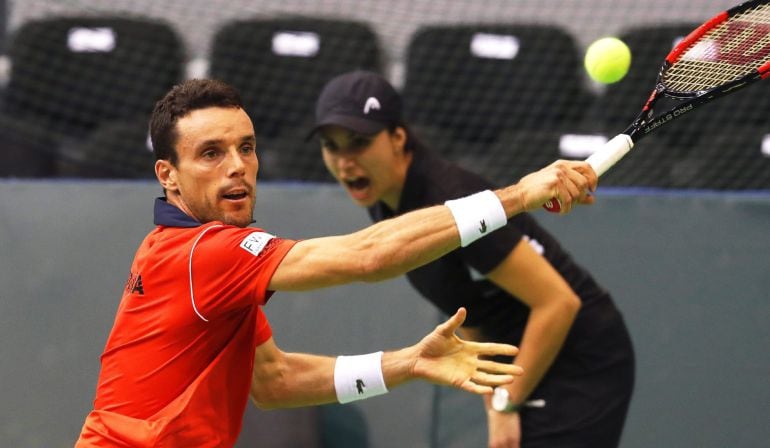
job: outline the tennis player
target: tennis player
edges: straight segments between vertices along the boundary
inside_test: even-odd
[[[93,411],[87,415],[77,447],[233,446],[238,436],[249,394],[259,406],[267,408],[353,401],[379,395],[408,380],[421,379],[482,394],[491,394],[493,387],[510,382],[521,368],[481,359],[491,355],[514,355],[515,346],[462,341],[453,334],[467,315],[462,308],[416,345],[396,351],[335,358],[282,352],[273,341],[270,324],[261,310],[275,290],[309,290],[357,281],[375,281],[402,274],[504,226],[508,218],[527,209],[539,208],[547,199],[558,195],[567,210],[575,203],[591,203],[597,178],[589,166],[581,162],[561,162],[503,190],[481,192],[449,204],[428,208],[346,235],[296,241],[284,239],[252,225],[258,166],[255,131],[236,90],[222,82],[194,79],[178,85],[156,104],[149,126],[156,159],[155,173],[166,195],[154,201],[154,227],[137,250],[102,358]]]
[[[523,376],[511,384],[497,389],[494,398],[486,395],[490,447],[567,447],[604,448],[618,445],[632,393],[634,378],[634,356],[628,330],[609,293],[564,251],[556,239],[527,214],[518,214],[488,237],[452,251],[407,274],[408,280],[424,297],[451,316],[457,307],[467,307],[468,315],[460,334],[472,340],[505,342],[520,346],[515,362],[526,370]],[[415,138],[401,117],[401,97],[383,77],[372,72],[354,71],[335,78],[326,85],[316,103],[317,124],[312,133],[318,133],[325,165],[357,204],[367,208],[372,221],[383,223],[445,201],[493,187],[489,182],[433,154]]]

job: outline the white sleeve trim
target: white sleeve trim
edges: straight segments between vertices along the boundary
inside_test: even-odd
[[[194,242],[191,248],[189,258],[188,267],[189,283],[190,295],[192,307],[197,316],[205,322],[209,322],[199,311],[196,306],[193,287],[193,276],[192,263],[193,253],[200,239],[204,236],[206,232],[216,227],[223,227],[223,225],[212,225],[203,230],[198,236]]]

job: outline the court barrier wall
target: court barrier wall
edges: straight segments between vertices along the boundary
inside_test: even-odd
[[[621,447],[761,447],[770,437],[766,419],[770,412],[767,345],[770,335],[770,194],[687,194],[600,190],[597,203],[562,217],[537,211],[536,216],[595,277],[613,293],[632,333],[637,354],[637,385]],[[71,447],[92,402],[101,354],[135,249],[152,225],[152,200],[162,192],[154,181],[5,181],[0,183],[0,342],[0,446],[29,447]],[[487,432],[480,398],[415,382],[381,397],[345,406],[332,405],[311,409],[261,412],[249,405],[239,446],[485,447]],[[352,355],[414,343],[442,318],[400,278],[376,284],[358,284],[312,292],[275,294],[266,307],[277,343],[283,350]],[[287,238],[306,238],[352,231],[368,224],[365,212],[355,207],[335,185],[260,184],[255,225]]]

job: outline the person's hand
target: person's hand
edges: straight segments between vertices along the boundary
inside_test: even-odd
[[[487,410],[488,420],[488,444],[489,448],[519,448],[521,439],[521,423],[519,413],[504,413],[489,409]]]
[[[524,177],[513,187],[517,188],[523,210],[535,210],[541,208],[546,201],[557,199],[561,205],[561,213],[568,213],[574,204],[592,204],[595,200],[591,194],[596,188],[598,181],[597,175],[588,163],[581,161],[558,160],[544,168]]]
[[[412,348],[416,351],[416,358],[412,370],[413,376],[438,384],[453,386],[477,394],[491,394],[494,387],[512,382],[515,376],[521,375],[524,371],[521,367],[508,363],[495,362],[484,358],[497,355],[514,356],[519,352],[515,346],[506,344],[473,342],[461,339],[454,333],[464,322],[467,312],[464,308],[460,308],[455,314],[436,328]]]

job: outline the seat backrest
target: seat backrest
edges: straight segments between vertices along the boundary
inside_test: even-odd
[[[0,0],[0,53],[4,53],[6,49],[7,28],[9,11],[8,5],[6,0]]]
[[[154,165],[155,159],[149,139],[148,124],[148,118],[139,118],[128,120],[114,121],[101,126],[89,134],[85,139],[72,143],[61,150],[58,172],[59,177],[106,178],[155,178]]]
[[[546,129],[536,130],[517,130],[503,132],[495,142],[487,143],[452,143],[453,153],[446,155],[459,164],[481,175],[500,186],[510,184],[517,181],[522,177],[540,169],[555,161],[559,156],[558,152],[559,144],[562,133],[556,130]]]
[[[156,101],[169,89],[182,78],[184,59],[183,46],[175,31],[165,23],[149,19],[117,17],[89,17],[42,18],[24,23],[14,35],[9,50],[12,67],[5,100],[5,112],[24,119],[38,121],[53,130],[68,135],[82,137],[103,122],[139,115],[148,115]]]
[[[4,115],[0,115],[0,160],[0,177],[17,177],[21,178],[40,177],[52,177],[56,175],[56,166],[58,141],[45,132],[45,128]]]
[[[714,190],[770,190],[770,122],[761,126],[749,125],[736,125],[727,130],[718,128],[710,128],[704,131],[687,158],[680,162],[677,173],[684,187]]]
[[[271,138],[260,138],[258,142],[257,153],[260,162],[258,178],[262,180],[271,180],[332,183],[336,179],[328,172],[321,155],[320,144],[317,138],[306,140],[303,134],[297,133],[287,133]],[[301,123],[297,129],[310,129],[313,121]]]
[[[298,17],[294,18],[240,20],[228,23],[216,32],[211,51],[209,73],[211,77],[220,79],[238,88],[259,135],[270,137],[276,136],[313,116],[315,101],[325,83],[336,75],[355,69],[380,70],[380,52],[377,37],[367,25],[359,22]]]
[[[408,120],[418,125],[436,126],[452,132],[456,138],[469,141],[493,141],[503,130],[557,128],[573,122],[580,117],[589,97],[583,86],[579,52],[572,36],[557,26],[545,25],[446,25],[425,27],[416,32],[409,44],[404,91],[405,114]]]

